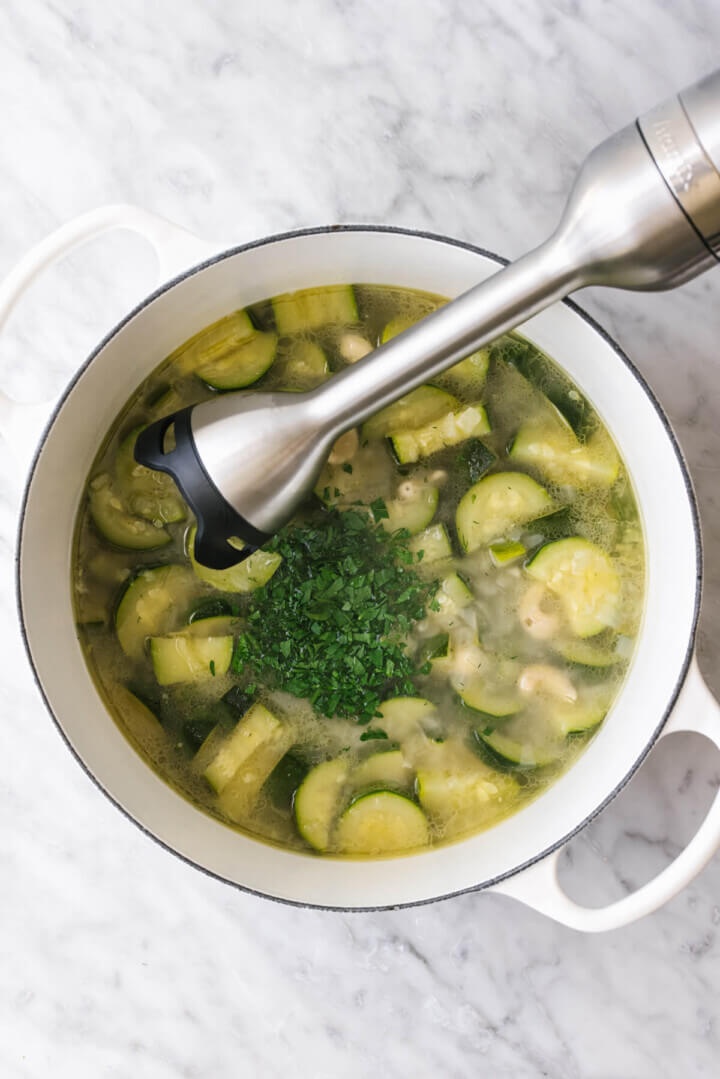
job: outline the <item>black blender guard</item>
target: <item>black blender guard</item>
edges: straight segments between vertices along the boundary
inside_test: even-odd
[[[194,406],[188,406],[153,423],[143,429],[137,437],[134,449],[135,460],[146,467],[169,474],[173,479],[196,516],[197,528],[194,544],[194,557],[200,563],[212,569],[224,570],[245,559],[269,539],[269,535],[254,528],[225,500],[205,470],[198,454],[191,427],[191,414]],[[166,433],[174,425],[174,447],[166,452],[164,446]],[[247,544],[241,549],[228,543],[230,538],[239,538]]]

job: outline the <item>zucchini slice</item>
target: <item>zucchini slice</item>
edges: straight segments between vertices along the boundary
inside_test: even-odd
[[[593,636],[615,623],[618,613],[621,590],[620,578],[609,556],[597,545],[581,537],[572,537],[550,543],[540,549],[525,567],[529,575],[542,583],[559,596],[571,629],[579,637],[584,638]]]
[[[401,529],[406,529],[412,536],[428,526],[434,515],[438,504],[439,492],[438,488],[427,485],[422,485],[413,497],[405,499],[399,498],[385,501],[388,516],[378,521],[386,531],[392,533]]]
[[[211,637],[206,638],[178,636],[154,637],[150,639],[150,654],[156,679],[159,685],[169,685],[180,682],[198,682],[223,675],[228,671],[233,652],[234,640],[233,636]]]
[[[445,448],[490,432],[490,426],[484,407],[477,403],[447,413],[423,426],[408,430],[399,430],[390,436],[393,451],[400,464],[412,463],[423,457],[427,457]]]
[[[180,374],[188,374],[195,371],[200,367],[210,365],[236,349],[243,343],[254,336],[256,332],[247,311],[240,309],[224,317],[205,328],[171,356],[171,363]]]
[[[164,546],[172,540],[167,530],[129,512],[109,474],[103,474],[91,480],[89,492],[89,507],[92,520],[102,536],[115,546],[137,550],[155,549]]]
[[[258,550],[241,562],[225,570],[214,570],[197,562],[194,553],[194,542],[197,527],[193,527],[188,538],[188,551],[193,569],[198,578],[221,591],[228,592],[248,593],[266,584],[278,568],[283,557],[277,553]]]
[[[523,738],[519,735],[488,727],[484,729],[476,729],[475,734],[477,739],[488,748],[504,763],[520,769],[527,768],[545,767],[554,763],[562,757],[565,745],[564,741],[537,744],[531,737]]]
[[[524,702],[519,692],[514,686],[496,687],[489,685],[485,679],[480,677],[471,677],[458,686],[457,692],[465,705],[472,710],[494,717],[504,717],[517,713],[522,709]]]
[[[362,795],[349,806],[339,819],[336,830],[337,847],[344,853],[375,855],[410,850],[427,845],[430,839],[427,818],[418,805],[407,797],[394,791],[385,790]]]
[[[234,728],[220,743],[217,751],[204,769],[204,775],[211,787],[219,794],[224,790],[242,766],[248,761],[258,748],[279,737],[282,727],[280,721],[263,705],[258,702],[251,707]],[[272,770],[273,764],[267,774]]]
[[[414,535],[408,543],[408,547],[418,560],[418,565],[426,565],[452,556],[452,548],[445,524],[438,523]],[[422,551],[422,558],[418,557]]]
[[[414,774],[411,766],[406,760],[400,749],[383,752],[376,752],[357,765],[351,773],[350,780],[354,788],[358,789],[374,787],[383,789],[392,788],[403,790],[407,789],[412,785]]]
[[[437,712],[436,706],[428,700],[420,697],[398,697],[389,699],[382,703],[379,709],[382,718],[378,720],[378,724],[386,731],[388,738],[394,741],[401,742],[414,733],[422,729],[422,722],[436,716]]]
[[[458,400],[447,392],[432,385],[422,385],[378,412],[363,424],[361,432],[363,440],[388,437],[397,431],[422,427],[441,416],[460,408]]]
[[[241,620],[236,617],[230,616],[218,616],[196,619],[188,624],[182,632],[185,637],[215,637],[231,635],[239,631],[242,624]]]
[[[320,288],[312,288],[279,295],[273,298],[272,302],[277,330],[281,334],[298,333],[331,324],[344,324],[353,323],[358,320],[358,311],[354,290],[351,285],[337,285]]]
[[[569,663],[595,668],[608,668],[620,663],[623,659],[610,644],[601,644],[591,639],[569,638],[551,642],[556,651]]]
[[[115,475],[119,493],[129,512],[153,522],[158,526],[182,520],[186,517],[186,508],[171,477],[164,473],[147,468],[136,461],[134,455],[134,449],[137,438],[143,427],[138,427],[129,433],[119,446],[115,460]]]
[[[575,703],[567,704],[558,702],[554,705],[552,713],[552,722],[559,732],[565,735],[584,733],[599,726],[605,718],[609,709],[608,702],[597,696],[586,695],[580,697]]]
[[[176,626],[198,591],[197,579],[189,568],[182,565],[172,564],[143,570],[131,580],[121,598],[115,616],[115,626],[118,640],[124,653],[131,658],[141,658],[147,637],[163,635]]]
[[[499,814],[517,795],[519,788],[514,776],[499,772],[483,762],[464,745],[450,740],[444,743],[430,745],[417,772],[417,788],[420,804],[430,817],[444,827],[451,826],[459,831],[466,830]]]
[[[349,771],[349,764],[345,759],[337,758],[322,763],[312,768],[298,789],[295,798],[294,806],[296,823],[300,834],[315,850],[324,851],[329,847],[332,827],[343,795]]]
[[[276,354],[277,344],[277,334],[257,332],[252,337],[240,342],[217,358],[198,367],[195,373],[207,385],[218,390],[230,390],[243,388],[252,384],[265,374],[272,364]]]
[[[536,519],[552,512],[555,507],[547,491],[528,475],[517,472],[501,472],[485,477],[471,487],[460,500],[456,514],[456,524],[459,540],[465,550],[470,552],[490,542],[506,538],[509,531],[515,527]]]
[[[584,487],[611,487],[617,478],[619,470],[619,456],[609,437],[602,429],[598,429],[584,445],[579,442],[571,429],[555,418],[541,423],[530,422],[521,427],[514,438],[509,454],[510,458],[522,464],[536,468],[545,477],[556,484]]]

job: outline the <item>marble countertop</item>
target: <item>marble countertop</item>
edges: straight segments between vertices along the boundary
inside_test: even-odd
[[[16,630],[11,579],[16,477],[11,455],[0,443],[0,523],[2,646],[0,749],[0,1072],[3,1077],[98,1079],[255,1076],[309,1079],[491,1076],[501,1079],[671,1079],[718,1075],[720,965],[720,857],[666,909],[626,929],[595,938],[571,932],[503,897],[478,894],[408,911],[347,915],[292,909],[261,901],[206,878],[160,849],[118,814],[76,765],[57,736],[34,689]],[[204,1],[6,0],[0,7],[0,93],[4,123],[0,155],[0,275],[56,225],[96,205],[125,200],[156,211],[215,241],[229,243],[312,223],[367,221],[422,227],[468,239],[511,257],[540,241],[555,221],[576,165],[596,141],[719,62],[720,10],[714,0],[622,2],[411,0]],[[720,353],[720,274],[711,274],[670,295],[601,293],[580,297],[638,364],[674,420],[697,486],[705,532],[707,575],[699,644],[701,667],[720,692]],[[154,284],[153,258],[139,240],[113,234],[50,270],[17,309],[0,341],[0,385],[26,402],[55,395],[106,329]],[[574,897],[598,904],[631,891],[675,856],[697,825],[720,779],[719,760],[698,737],[678,736],[661,744],[620,798],[569,846],[562,875]]]

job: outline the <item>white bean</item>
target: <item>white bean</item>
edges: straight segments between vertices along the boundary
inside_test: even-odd
[[[567,702],[573,702],[577,700],[577,691],[567,675],[558,668],[543,664],[533,664],[524,669],[518,681],[518,687],[523,694],[532,695],[540,693],[552,696]]]
[[[356,333],[346,333],[341,336],[339,346],[339,350],[344,359],[348,362],[352,363],[356,362],[373,350],[373,346],[367,339]]]
[[[518,603],[517,613],[521,623],[528,634],[538,640],[548,640],[558,632],[560,625],[558,617],[554,614],[543,609],[542,604],[547,597],[546,591],[540,583],[535,583],[527,590]]]

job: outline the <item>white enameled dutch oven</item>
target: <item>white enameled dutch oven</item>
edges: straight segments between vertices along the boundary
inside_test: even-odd
[[[558,304],[524,324],[521,331],[562,365],[595,406],[615,438],[633,479],[645,530],[648,563],[647,596],[642,633],[625,685],[601,729],[573,768],[531,804],[487,832],[445,847],[390,860],[342,861],[283,851],[239,834],[193,807],[160,779],[133,750],[108,713],[90,677],[75,632],[70,591],[70,561],[74,522],[87,474],[99,444],[121,406],[153,368],[182,341],[227,312],[279,292],[328,283],[374,282],[425,290],[453,297],[496,271],[500,260],[482,250],[438,236],[390,228],[344,226],[314,229],[269,238],[220,252],[167,222],[131,207],[117,206],[95,211],[66,225],[29,253],[0,288],[0,322],[41,268],[76,245],[110,228],[127,228],[142,234],[156,247],[165,283],[116,326],[81,368],[52,413],[32,463],[21,513],[17,555],[19,610],[29,658],[48,709],[77,759],[112,801],[159,843],[204,871],[254,893],[292,903],[339,909],[383,908],[423,903],[466,891],[486,889],[509,895],[574,928],[592,932],[621,926],[661,906],[696,875],[720,845],[720,794],[691,842],[669,867],[632,895],[602,909],[583,908],[569,899],[559,887],[556,871],[561,847],[619,792],[659,737],[674,730],[698,730],[720,745],[720,710],[705,686],[692,657],[702,577],[699,526],[689,476],[668,422],[638,373],[609,337],[572,303]],[[28,434],[40,414],[5,401],[0,412],[0,428],[12,441]]]

